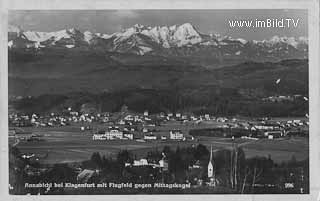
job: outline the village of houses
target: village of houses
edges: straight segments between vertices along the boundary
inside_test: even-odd
[[[119,149],[123,143],[134,144],[138,143],[153,146],[158,143],[175,143],[176,146],[182,143],[196,144],[201,137],[213,137],[229,139],[241,139],[252,141],[256,141],[263,138],[271,141],[277,138],[281,138],[285,139],[291,136],[308,137],[308,133],[309,122],[307,117],[303,118],[269,118],[219,117],[209,114],[200,115],[180,113],[167,113],[151,114],[147,111],[140,113],[130,112],[126,109],[123,111],[115,113],[83,113],[75,111],[70,107],[59,113],[52,113],[43,116],[36,114],[29,115],[19,114],[9,114],[9,139],[14,147],[23,141],[25,144],[25,150],[37,144],[47,140],[45,135],[40,135],[35,131],[43,129],[44,133],[48,130],[57,130],[61,131],[71,127],[76,130],[79,136],[86,136],[90,142],[86,141],[84,145],[79,150],[86,146],[86,144],[94,143],[104,144],[103,141],[115,144],[119,143]],[[131,162],[126,162],[124,165],[129,168],[146,167],[151,167],[160,171],[168,171],[168,162],[164,154],[160,161],[151,161],[144,157],[136,158]],[[77,178],[78,182],[86,182],[93,176],[100,173],[95,170],[79,168]],[[211,145],[210,158],[208,162],[208,180],[205,184],[210,186],[215,185],[216,180],[212,180],[213,176],[212,153],[212,147]],[[21,157],[30,160],[34,160],[41,161],[40,154],[37,154],[29,152],[23,152]],[[24,170],[29,176],[40,175],[42,170],[29,166]],[[201,170],[200,164],[196,162],[188,167],[190,171]],[[203,181],[198,179],[196,184],[201,186]],[[208,130],[211,131],[204,134],[199,130]],[[48,155],[48,150],[44,146],[43,151]],[[78,141],[75,137],[72,141]],[[28,145],[31,141],[33,145]]]
[[[60,113],[53,113],[43,116],[37,114],[27,115],[13,113],[9,115],[9,137],[22,140],[41,140],[42,136],[36,135],[31,132],[24,132],[25,128],[31,127],[34,128],[51,128],[72,126],[78,128],[79,132],[89,132],[93,141],[116,140],[134,140],[141,142],[159,140],[164,141],[168,140],[183,141],[191,141],[196,140],[196,136],[190,135],[189,131],[193,129],[216,129],[218,128],[231,131],[222,136],[215,135],[215,137],[227,137],[232,138],[239,137],[249,139],[253,139],[266,138],[270,139],[293,135],[308,137],[308,129],[309,123],[308,118],[298,119],[293,118],[289,119],[252,118],[218,117],[208,114],[199,115],[179,113],[167,113],[151,114],[147,111],[141,114],[127,111],[115,113],[102,113],[90,114],[72,110],[73,108],[69,107]],[[241,130],[241,134],[232,131],[236,131]]]

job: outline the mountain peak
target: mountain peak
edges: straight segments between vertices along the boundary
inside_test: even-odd
[[[84,39],[87,43],[91,43],[89,42],[94,38],[94,34],[87,30],[88,31],[86,31],[82,34],[84,35]]]
[[[78,29],[74,28],[69,28],[71,29],[67,29],[67,33],[68,32],[72,34],[75,34],[80,32]]]
[[[12,26],[9,27],[9,41],[8,45],[12,48],[27,47],[34,47],[38,48],[54,46],[73,48],[89,45],[96,45],[103,48],[110,52],[131,53],[140,55],[151,54],[161,54],[159,55],[173,54],[190,55],[194,53],[201,55],[204,54],[220,55],[219,58],[225,56],[238,58],[242,57],[247,58],[253,55],[260,59],[264,57],[270,57],[274,58],[281,57],[290,58],[290,55],[304,55],[301,57],[305,58],[308,51],[308,39],[305,37],[296,38],[283,36],[272,36],[269,40],[255,41],[250,41],[240,38],[233,38],[229,36],[224,36],[217,34],[211,34],[209,35],[200,33],[191,23],[187,22],[179,25],[163,26],[155,26],[153,27],[136,24],[124,30],[112,34],[94,33],[87,31],[81,32],[75,28],[65,29],[54,32],[21,31],[18,27]],[[219,53],[214,52],[219,50]]]
[[[182,24],[178,27],[182,27],[188,29],[195,29],[193,25],[190,23],[184,23]]]
[[[269,41],[269,42],[276,43],[280,42],[281,40],[281,39],[278,35],[274,35],[276,36],[271,37]]]
[[[138,29],[141,29],[145,27],[144,25],[140,24],[135,24],[134,27]]]
[[[200,43],[202,40],[199,33],[198,32],[190,23],[184,23],[178,27],[173,35],[174,39],[178,42],[177,46],[183,46],[189,44],[193,44]]]

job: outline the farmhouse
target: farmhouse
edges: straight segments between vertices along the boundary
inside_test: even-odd
[[[84,183],[90,181],[88,180],[94,176],[96,172],[93,170],[85,169],[77,175],[77,181],[82,182]]]
[[[196,163],[191,166],[191,165],[187,168],[192,169],[200,169],[201,167],[200,161],[198,160],[195,162]]]

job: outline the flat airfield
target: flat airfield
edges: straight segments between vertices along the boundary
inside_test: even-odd
[[[34,134],[38,134],[42,136],[42,141],[25,141],[21,140],[16,145],[23,154],[34,154],[40,163],[47,164],[61,163],[80,162],[89,159],[93,152],[99,152],[102,156],[111,157],[115,157],[120,150],[128,150],[138,157],[145,157],[147,152],[153,150],[162,150],[164,146],[169,146],[174,150],[177,146],[181,147],[201,144],[206,145],[209,149],[212,144],[214,150],[224,149],[230,149],[235,145],[243,149],[247,158],[258,156],[271,156],[272,160],[279,163],[290,160],[293,156],[298,160],[303,160],[309,157],[309,138],[297,137],[272,139],[274,140],[264,139],[255,140],[247,139],[237,139],[233,140],[229,138],[211,137],[201,137],[188,141],[183,141],[159,140],[153,141],[139,142],[132,140],[92,141],[92,135],[93,131],[80,131],[79,125],[74,125],[65,127],[25,128],[25,131],[30,131]],[[159,131],[153,134],[161,136],[169,133],[169,129],[180,128],[185,134],[192,128],[200,128],[213,127],[208,125],[204,124],[202,125],[181,125],[177,127],[177,125],[164,125],[155,128]],[[12,140],[9,139],[9,143],[13,143]]]

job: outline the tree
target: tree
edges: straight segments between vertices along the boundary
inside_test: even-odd
[[[289,162],[288,163],[289,168],[290,167],[294,167],[296,165],[297,161],[295,155],[292,155],[292,156]]]
[[[95,169],[96,168],[101,168],[102,166],[102,160],[99,152],[94,152],[91,157],[91,161],[93,164]]]
[[[149,151],[147,154],[147,159],[151,161],[157,162],[162,158],[162,154],[157,150],[153,151]]]
[[[245,167],[246,162],[245,158],[245,154],[242,148],[237,147],[237,145],[233,145],[233,149],[230,152],[230,172],[229,177],[230,175],[230,180],[231,188],[235,189],[236,191],[241,187],[241,183],[238,182],[241,180],[241,176],[244,175],[244,177],[247,173],[245,172],[247,171]]]
[[[254,187],[257,181],[259,181],[261,178],[265,168],[270,168],[268,167],[271,161],[273,164],[273,162],[270,158],[270,160],[263,157],[256,157],[247,160],[246,163],[248,167],[250,172],[251,182],[251,190],[252,194],[254,191]]]
[[[241,190],[241,194],[243,194],[245,190],[246,185],[248,176],[250,173],[249,169],[246,165],[245,170],[244,177]]]
[[[119,152],[117,156],[117,162],[120,167],[119,168],[119,172],[123,177],[123,171],[125,167],[125,163],[132,163],[133,161],[133,157],[131,153],[126,150],[123,150]]]
[[[163,152],[166,156],[168,156],[172,154],[172,151],[170,147],[166,145],[165,147],[164,145]]]
[[[194,156],[196,160],[200,160],[209,156],[210,153],[209,150],[206,148],[207,147],[201,144],[199,144],[196,149],[195,152]]]
[[[260,177],[262,174],[263,170],[262,168],[258,168],[258,166],[254,166],[253,171],[252,187],[251,189],[252,193],[254,192],[254,188],[256,181],[258,181]]]
[[[124,163],[132,163],[133,161],[133,157],[131,153],[126,150],[123,150],[119,152],[117,156],[117,161],[120,165],[124,165]]]
[[[59,183],[60,182],[72,182],[76,181],[76,175],[77,175],[74,169],[65,164],[55,164],[53,168],[45,175],[42,177],[42,181],[47,181]]]

